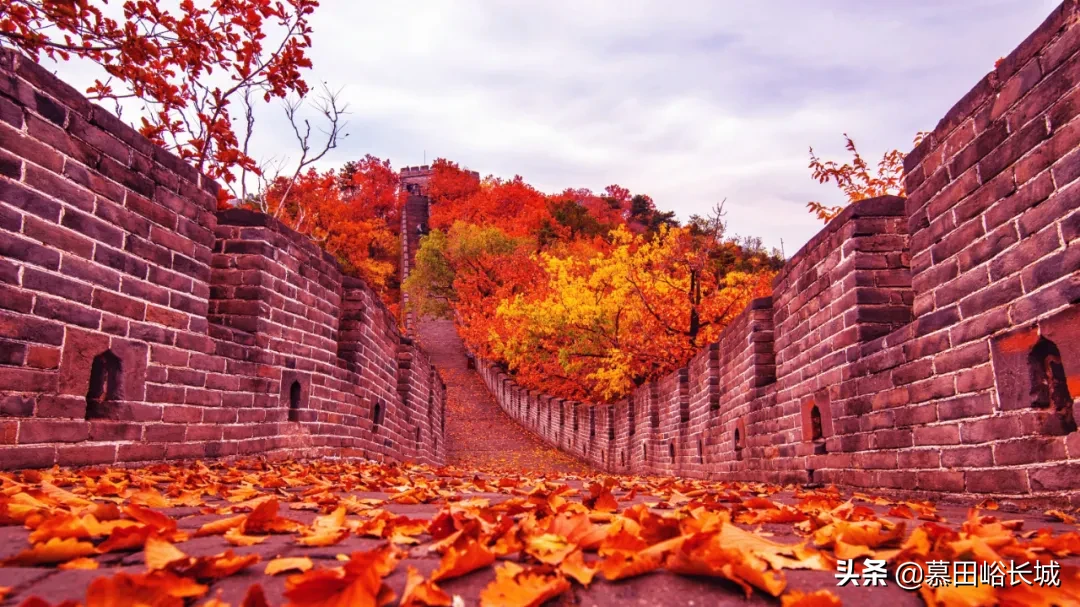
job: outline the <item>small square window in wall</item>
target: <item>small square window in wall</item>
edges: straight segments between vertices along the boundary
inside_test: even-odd
[[[376,399],[373,404],[371,411],[371,417],[373,426],[372,433],[378,433],[380,426],[383,425],[385,417],[385,403],[380,399]]]
[[[1003,411],[1031,409],[1042,413],[1040,433],[1047,435],[1067,434],[1077,430],[1074,401],[1080,394],[1080,305],[1073,305],[1063,311],[1040,321],[1036,324],[1018,329],[997,337],[990,343],[999,407]]]
[[[745,419],[740,417],[736,422],[733,432],[733,448],[736,461],[743,461],[746,450],[746,439],[747,435]]]
[[[309,374],[285,368],[282,372],[280,400],[281,408],[285,409],[285,419],[290,422],[308,421],[313,418],[305,418],[305,413],[309,408],[310,378]]]
[[[108,419],[112,404],[120,400],[120,385],[122,374],[122,364],[119,358],[111,351],[107,350],[93,358],[90,369],[89,386],[86,396],[86,419]]]
[[[144,400],[148,346],[144,343],[117,338],[76,328],[68,327],[61,358],[57,388],[58,396],[70,406],[70,417],[84,417],[88,419],[127,421],[130,416],[130,408],[125,404]]]
[[[826,439],[833,434],[833,421],[831,409],[831,398],[828,390],[819,390],[814,396],[803,401],[801,407],[802,439],[813,444],[815,454],[826,454]]]

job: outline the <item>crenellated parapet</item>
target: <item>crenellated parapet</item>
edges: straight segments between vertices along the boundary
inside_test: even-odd
[[[574,404],[579,419],[605,419],[614,411],[614,434],[593,433],[579,423],[543,427],[521,413],[546,403],[517,387],[505,371],[481,360],[481,374],[505,410],[550,443],[611,472],[779,482],[835,483],[855,488],[935,497],[986,496],[1034,501],[1080,501],[1080,440],[1074,408],[1080,397],[1080,119],[1080,8],[1074,0],[1061,4],[1040,27],[956,105],[905,161],[908,198],[884,197],[853,203],[789,260],[774,282],[772,297],[755,301],[683,369],[639,388],[615,405]]]
[[[400,334],[391,313],[362,281],[344,275],[336,261],[309,240],[266,215],[239,209],[216,211],[218,185],[158,147],[33,62],[0,49],[0,460],[5,468],[103,464],[261,454],[273,456],[357,456],[442,463],[446,455],[442,429],[445,393],[441,380],[419,348]]]

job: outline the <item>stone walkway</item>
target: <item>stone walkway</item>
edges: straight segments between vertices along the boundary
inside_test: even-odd
[[[528,472],[533,475],[586,473],[590,470],[586,465],[545,444],[537,437],[512,420],[499,406],[476,371],[467,368],[466,350],[451,321],[425,319],[418,324],[418,335],[421,346],[441,373],[447,388],[447,407],[446,426],[448,446],[448,463],[462,467],[497,472]]]
[[[475,530],[464,522],[468,517],[519,519],[550,507],[582,511],[589,481],[568,480],[573,491],[548,503],[535,479],[513,474],[486,477],[464,470],[444,470],[440,476],[428,468],[369,462],[323,461],[270,464],[254,462],[211,463],[197,470],[163,465],[140,469],[16,473],[0,480],[0,488],[11,504],[34,504],[30,507],[4,509],[13,518],[0,525],[0,602],[16,606],[33,597],[43,600],[34,607],[55,606],[66,600],[85,603],[90,582],[101,578],[142,580],[147,597],[160,599],[165,585],[152,577],[168,570],[206,584],[192,605],[212,599],[238,607],[253,584],[262,587],[269,606],[322,607],[351,604],[338,594],[331,598],[294,592],[299,573],[272,575],[263,572],[275,558],[308,558],[316,576],[341,566],[343,556],[380,548],[391,535],[398,540],[402,560],[384,580],[399,598],[404,596],[409,567],[430,578],[443,562],[428,522],[439,519],[439,539],[448,536],[450,523]],[[647,504],[657,516],[683,518],[706,510],[747,514],[790,505],[819,519],[849,497],[822,493],[803,495],[764,485],[679,480],[618,478],[612,491],[617,511],[626,514],[634,505]],[[613,582],[598,573],[587,588],[576,582],[546,607],[627,605],[642,606],[779,606],[781,601],[756,590],[748,598],[736,584],[720,578],[673,574],[662,569]],[[923,606],[918,593],[901,590],[890,573],[886,587],[838,586],[833,570],[784,569],[785,592],[829,589],[847,606]],[[180,561],[151,566],[139,546],[107,549],[102,540],[111,533],[75,523],[95,511],[104,518],[112,504],[120,507],[120,516],[137,530],[149,526],[183,553]],[[251,517],[255,508],[270,498],[280,502],[279,517],[300,523],[298,530],[252,531],[240,537],[259,541],[252,545],[222,536],[224,528],[205,536],[200,531],[230,519]],[[439,585],[466,606],[478,605],[496,570],[508,561],[534,567],[520,548],[470,572],[439,581]],[[1016,522],[1008,536],[1017,539],[1036,529],[1048,529],[1062,540],[1075,535],[1076,527],[1038,513],[983,512]],[[337,508],[348,509],[343,535],[324,547],[299,545],[316,519]],[[251,561],[231,573],[207,578],[192,573],[183,556],[207,559],[229,550]],[[786,544],[813,543],[790,522],[739,525],[762,539]],[[874,504],[868,495],[852,503],[864,512],[857,519],[873,518],[907,526],[905,536],[925,522],[891,516],[889,504]],[[86,548],[84,557],[72,561],[95,569],[61,569],[56,564],[74,559],[76,551],[42,550],[39,543],[61,539]],[[935,510],[945,528],[960,529],[969,513],[961,506],[943,506]],[[1076,569],[1061,570],[1073,590],[1077,589]],[[590,549],[584,559],[594,567],[604,558]],[[613,516],[594,512],[589,516],[602,523]],[[1077,556],[1055,559],[1075,568]],[[816,601],[799,607],[830,605]],[[92,602],[86,607],[101,607],[107,603]],[[176,599],[158,605],[180,605]],[[522,526],[520,538],[530,537]]]

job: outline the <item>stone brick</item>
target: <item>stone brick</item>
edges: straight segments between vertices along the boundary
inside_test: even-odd
[[[141,279],[147,278],[149,266],[146,262],[138,258],[118,250],[103,246],[98,246],[95,251],[94,257],[94,261],[114,269],[122,273]]]
[[[960,440],[959,426],[955,424],[948,424],[944,425],[933,425],[914,428],[913,436],[915,445],[923,446],[936,445],[946,445],[959,444]]]
[[[38,294],[35,301],[33,312],[36,316],[55,320],[70,325],[93,329],[99,328],[101,323],[101,313],[85,306],[65,300]]]
[[[7,365],[22,366],[26,358],[27,344],[19,342],[4,340],[0,339],[0,365]]]
[[[1058,462],[1047,466],[1043,466],[1031,469],[1029,473],[1031,490],[1036,492],[1049,491],[1071,491],[1080,484],[1080,463],[1070,462]]]
[[[113,290],[119,289],[120,283],[120,274],[110,268],[70,255],[65,255],[60,266],[60,271],[66,275]]]
[[[0,97],[0,120],[12,126],[16,130],[21,130],[23,125],[23,112],[21,108],[7,99]]]
[[[961,436],[964,443],[987,443],[992,441],[1009,439],[1018,436],[1021,431],[1016,417],[994,417],[962,423]]]
[[[56,462],[56,447],[52,445],[34,446],[25,446],[21,445],[16,447],[0,447],[0,461],[4,462],[4,467],[12,469],[37,468],[47,468],[53,466]]]
[[[20,444],[59,442],[73,443],[88,440],[89,426],[87,422],[83,421],[26,420],[21,422],[19,428],[18,440]]]
[[[937,403],[938,416],[942,421],[987,415],[993,410],[993,402],[989,394],[969,395],[951,399]]]
[[[23,231],[25,235],[53,248],[61,250],[88,259],[93,255],[94,242],[76,232],[62,228],[53,223],[46,222],[34,217],[28,216],[25,221]]]
[[[984,214],[987,230],[992,231],[1009,221],[1013,220],[1027,209],[1040,203],[1045,200],[1054,192],[1055,188],[1051,173],[1047,171],[1020,187],[1014,195],[1010,196],[995,204]]]
[[[1020,297],[1023,292],[1023,286],[1019,277],[1014,276],[1009,279],[997,282],[985,288],[966,297],[960,301],[960,312],[966,318],[972,318],[980,315],[996,307],[1004,305]],[[980,279],[982,285],[984,279]]]
[[[1036,437],[1028,437],[1019,439],[993,444],[994,463],[1003,466],[1062,460],[1066,458],[1066,451],[1063,437],[1046,438]]]
[[[30,367],[42,369],[54,369],[58,367],[60,360],[60,349],[58,348],[35,345],[30,345],[27,349],[25,364]]]
[[[40,271],[34,268],[25,268],[23,275],[23,287],[30,290],[43,292],[58,296],[64,299],[86,304],[90,304],[93,288],[87,284],[75,281],[58,274]]]
[[[60,446],[57,450],[57,465],[74,467],[105,463],[110,463],[116,461],[117,445],[112,444],[98,445]]]
[[[85,418],[87,405],[85,395],[78,396],[58,394],[59,395],[47,395],[39,396],[34,416],[38,418],[74,418],[81,419]]]
[[[1014,494],[1027,494],[1030,490],[1027,470],[1021,469],[989,469],[987,470],[969,470],[964,472],[965,484],[965,490],[971,493]]]
[[[68,209],[64,214],[62,225],[92,239],[116,248],[123,247],[123,231],[99,219],[81,212]]]
[[[912,403],[919,403],[949,397],[955,395],[955,379],[949,376],[936,376],[930,379],[912,384],[908,388],[910,399]]]
[[[921,490],[951,493],[958,493],[964,491],[965,484],[964,479],[964,473],[960,472],[940,471],[937,470],[933,471],[918,471],[916,474],[916,481],[917,487]]]
[[[35,402],[33,398],[25,395],[19,395],[17,394],[0,397],[0,416],[9,417],[28,417],[32,415],[34,410]]]
[[[61,345],[64,337],[64,326],[58,323],[0,310],[0,336],[19,340],[52,345]]]
[[[984,182],[992,178],[1048,137],[1048,130],[1046,124],[1041,121],[1035,121],[1023,127],[1017,132],[1013,134],[1002,144],[978,163],[979,175]]]
[[[1080,268],[1080,247],[1068,247],[1063,251],[1053,254],[1026,268],[1021,274],[1024,292],[1031,292],[1058,279],[1071,274]]]
[[[53,172],[59,173],[64,165],[63,157],[55,150],[17,131],[5,122],[0,122],[0,148],[5,150],[17,156]]]
[[[141,320],[145,317],[146,309],[146,304],[137,300],[117,294],[113,292],[101,289],[95,289],[93,295],[93,307],[110,312],[118,315],[136,320]]]
[[[952,325],[961,320],[957,306],[950,306],[919,318],[915,322],[915,329],[916,335],[921,336],[937,331]]]
[[[993,457],[992,448],[986,444],[982,446],[949,448],[941,450],[941,466],[948,468],[967,468],[988,467],[993,465]]]

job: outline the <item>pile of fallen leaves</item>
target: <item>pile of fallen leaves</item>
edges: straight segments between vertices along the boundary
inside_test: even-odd
[[[89,582],[82,604],[91,607],[132,605],[225,607],[214,585],[238,575],[284,576],[284,604],[298,607],[369,605],[450,606],[464,602],[442,587],[448,581],[491,567],[495,576],[478,595],[481,606],[532,606],[589,588],[599,576],[608,583],[657,572],[724,579],[731,591],[779,597],[784,607],[827,607],[841,604],[833,590],[790,591],[785,572],[794,569],[834,572],[838,559],[878,558],[889,563],[945,561],[1044,562],[1080,555],[1080,533],[1023,530],[1020,520],[998,520],[990,503],[974,509],[954,528],[929,502],[895,501],[858,494],[846,498],[835,488],[808,490],[763,484],[618,477],[550,479],[518,475],[493,477],[451,469],[357,461],[269,462],[259,460],[182,466],[162,465],[138,469],[81,469],[0,473],[0,525],[24,527],[27,547],[3,560],[4,567],[57,567],[61,569],[100,569],[100,575]],[[929,606],[1068,605],[1080,603],[1080,573],[1074,565],[1062,564],[1059,586],[926,586],[918,591]],[[427,574],[408,564],[401,596],[386,582],[404,559],[433,554],[438,564]],[[4,569],[0,569],[0,598],[13,596],[29,607],[48,607],[30,588],[4,587]],[[246,607],[267,606],[267,593],[259,582],[250,585],[241,603]],[[219,538],[221,551],[192,550],[199,538]],[[375,543],[365,550],[335,550],[358,537]],[[394,510],[427,505],[429,517],[413,518]],[[769,528],[786,528],[797,541],[777,542]],[[275,536],[284,538],[263,554],[254,549]],[[1058,522],[1076,523],[1069,513],[1050,511]]]

